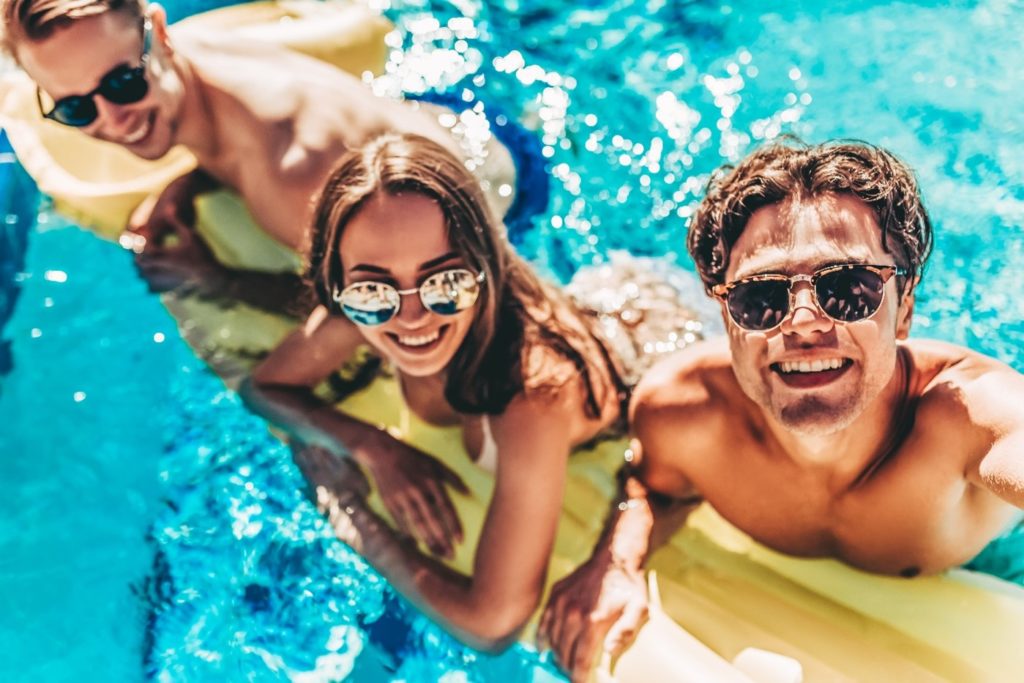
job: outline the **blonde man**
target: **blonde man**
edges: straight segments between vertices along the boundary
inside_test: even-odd
[[[183,145],[198,158],[198,170],[171,183],[157,201],[136,213],[134,224],[148,242],[138,264],[155,289],[166,290],[186,281],[223,296],[245,298],[271,284],[252,273],[226,276],[191,230],[195,194],[219,183],[238,191],[262,229],[283,245],[298,250],[311,217],[313,199],[340,154],[385,131],[419,134],[436,141],[464,160],[477,143],[458,139],[439,120],[439,109],[374,96],[358,79],[327,64],[283,48],[233,43],[221,35],[169,30],[164,9],[141,0],[2,0],[3,46],[39,86],[40,114],[61,124],[79,128],[87,135],[116,144],[145,159],[159,159],[175,145]],[[510,152],[490,135],[477,174],[501,216],[510,206],[516,173]],[[275,308],[284,305],[297,290],[286,286],[275,298]],[[175,233],[174,247],[164,245],[163,235]]]

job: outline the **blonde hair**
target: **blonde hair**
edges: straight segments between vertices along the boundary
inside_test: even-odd
[[[76,21],[110,12],[122,14],[127,18],[141,20],[146,8],[145,0],[0,0],[2,7],[0,30],[0,49],[16,58],[16,46],[23,41],[40,41],[49,37],[55,30],[69,26]]]

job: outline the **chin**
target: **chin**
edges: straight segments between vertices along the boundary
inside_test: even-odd
[[[125,147],[136,156],[148,161],[156,161],[164,157],[171,150],[171,145],[167,144],[149,144],[141,148]]]
[[[773,411],[778,421],[788,429],[798,434],[809,436],[826,436],[834,434],[850,426],[861,413],[860,407],[852,402],[833,403],[824,401],[815,397],[805,397]]]
[[[158,113],[153,116],[152,129],[148,136],[137,145],[122,145],[129,151],[138,157],[148,161],[155,161],[164,157],[173,147],[173,131],[162,124],[162,116]]]
[[[394,364],[402,374],[410,377],[423,378],[435,376],[441,373],[446,367],[447,363],[428,363],[430,364],[418,363],[413,364],[396,362]]]

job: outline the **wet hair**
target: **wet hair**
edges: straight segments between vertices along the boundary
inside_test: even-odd
[[[134,20],[141,20],[145,9],[145,0],[0,0],[2,11],[0,17],[0,50],[15,57],[17,43],[25,41],[40,41],[50,37],[55,30],[69,26],[76,21],[110,12],[115,12]]]
[[[485,275],[469,331],[448,366],[444,396],[455,410],[468,414],[501,414],[515,396],[525,391],[550,389],[579,375],[584,382],[587,416],[597,418],[601,411],[592,359],[598,352],[617,385],[618,377],[589,320],[557,289],[541,281],[529,265],[515,253],[490,212],[477,179],[449,151],[429,139],[414,135],[383,134],[360,149],[347,152],[336,166],[318,198],[308,242],[308,273],[319,301],[335,314],[341,314],[331,294],[345,285],[340,242],[345,227],[369,199],[382,193],[395,196],[405,193],[417,193],[435,201],[444,213],[450,246],[472,270]],[[568,361],[575,371],[556,377],[537,367],[546,354],[534,355],[537,350],[549,350]]]
[[[864,142],[840,140],[817,145],[808,145],[793,137],[787,137],[756,150],[736,167],[724,166],[709,180],[705,196],[694,215],[689,230],[687,245],[706,290],[723,283],[732,249],[753,213],[764,206],[792,201],[806,201],[828,194],[851,195],[859,198],[872,209],[882,232],[882,246],[908,274],[897,281],[901,292],[910,291],[920,274],[932,248],[932,228],[912,170],[890,152]]]

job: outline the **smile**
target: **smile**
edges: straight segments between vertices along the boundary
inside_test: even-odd
[[[135,144],[141,141],[147,137],[152,127],[152,116],[147,116],[137,128],[123,137],[122,140],[123,144]]]
[[[401,348],[409,352],[418,353],[422,353],[433,349],[438,346],[448,329],[449,325],[443,325],[432,333],[420,335],[400,335],[388,332],[387,336]]]
[[[847,361],[841,358],[828,359],[809,361],[786,361],[777,364],[781,372],[786,374],[798,372],[802,373],[819,372],[826,370],[833,370],[838,369],[844,365]]]
[[[853,365],[853,360],[846,358],[835,358],[793,361],[784,361],[771,364],[770,369],[776,373],[783,383],[792,388],[816,388],[829,384],[843,376]]]

